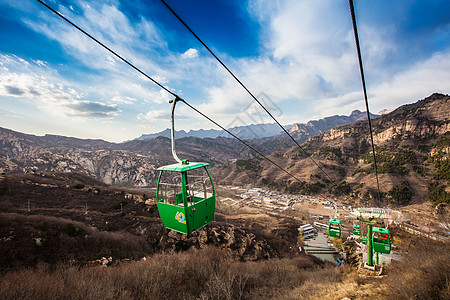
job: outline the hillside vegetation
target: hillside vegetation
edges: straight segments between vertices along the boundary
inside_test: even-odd
[[[201,250],[193,249],[180,253],[156,254],[138,262],[121,263],[110,267],[94,266],[81,268],[70,264],[61,264],[55,265],[39,264],[34,268],[4,272],[0,278],[0,299],[172,299],[176,298],[191,299],[340,299],[347,297],[353,299],[448,299],[450,295],[450,262],[448,258],[449,245],[437,244],[422,240],[416,241],[409,247],[409,253],[402,261],[387,267],[383,278],[373,278],[362,276],[348,266],[339,268],[318,262],[309,256],[301,256],[252,262],[240,262],[231,258],[228,252],[211,246]]]

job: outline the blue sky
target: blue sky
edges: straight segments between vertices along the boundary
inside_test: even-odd
[[[119,142],[168,128],[171,96],[60,19],[35,0],[0,0],[0,127],[37,135],[54,134]],[[365,109],[347,0],[302,1],[298,0],[194,0],[190,1],[166,0],[169,4],[255,95],[260,97],[282,124],[291,124],[338,114],[349,115],[353,109]],[[256,122],[273,123],[252,101],[250,97],[168,10],[159,0],[114,0],[92,1],[70,0],[45,0],[52,6],[85,30],[225,127],[247,125]],[[393,109],[403,104],[414,102],[436,92],[448,94],[450,89],[450,5],[447,1],[355,1],[371,111],[375,113],[383,109]],[[181,104],[177,108],[176,128],[185,130],[218,128]]]

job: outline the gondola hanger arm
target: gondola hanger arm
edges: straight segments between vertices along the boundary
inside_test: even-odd
[[[171,116],[171,142],[172,154],[174,158],[178,163],[183,164],[189,164],[189,161],[187,160],[181,160],[177,155],[175,148],[175,134],[174,121],[175,115],[174,117],[175,112],[175,108],[178,101],[183,101],[184,103],[184,100],[177,96],[176,95],[175,99],[170,100],[169,103],[172,103]]]

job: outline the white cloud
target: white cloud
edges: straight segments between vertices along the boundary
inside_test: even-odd
[[[261,23],[260,56],[235,59],[217,51],[218,55],[255,96],[264,91],[277,106],[283,108],[282,123],[291,123],[315,117],[323,117],[334,114],[347,114],[356,109],[364,109],[359,72],[347,1],[249,0],[251,15]],[[10,69],[12,84],[1,84],[0,94],[31,99],[38,105],[36,99],[41,99],[43,110],[47,100],[63,114],[76,115],[71,109],[97,109],[109,118],[125,114],[137,116],[139,121],[153,122],[154,128],[159,126],[158,120],[169,120],[167,101],[173,97],[106,51],[63,22],[55,22],[55,17],[46,12],[39,16],[39,21],[25,21],[31,28],[60,43],[65,51],[79,63],[96,72],[77,82],[66,80],[46,62],[36,60],[32,65],[46,70],[17,71],[18,65],[25,66],[28,62],[19,58],[2,58],[0,72]],[[73,7],[58,7],[61,11],[79,25],[160,83],[181,95],[190,103],[224,126],[237,117],[245,121],[256,113],[243,111],[253,100],[211,56],[200,56],[198,49],[190,48],[181,54],[170,50],[167,45],[175,33],[165,32],[144,16],[132,20],[120,10],[119,1],[73,1]],[[414,63],[409,67],[402,66],[393,69],[385,62],[400,48],[394,39],[395,24],[376,26],[372,23],[362,22],[359,26],[372,112],[422,98],[435,91],[448,92],[449,54],[444,52]],[[186,129],[214,126],[181,105],[177,115],[193,115],[186,123]],[[90,99],[92,106],[82,103]],[[74,101],[81,101],[78,107],[73,105]]]
[[[290,109],[286,110],[282,119],[288,122],[296,122],[296,118],[323,117],[335,114],[348,114],[355,109],[365,110],[354,39],[347,2],[338,1],[305,1],[289,0],[285,1],[259,0],[250,2],[249,8],[254,16],[266,26],[260,37],[264,44],[265,53],[257,58],[245,58],[237,60],[231,65],[231,69],[250,90],[255,95],[263,90],[278,105],[289,102]],[[376,111],[386,108],[392,108],[424,97],[434,92],[448,93],[450,83],[449,54],[444,53],[418,61],[410,67],[391,68],[389,61],[394,53],[398,52],[399,46],[394,38],[397,28],[392,24],[377,24],[362,21],[359,26],[371,110]],[[243,117],[242,109],[253,100],[232,80],[228,78],[208,89],[209,101],[200,106],[204,111],[217,116],[225,122],[231,118],[226,115],[237,114]]]
[[[60,104],[63,108],[67,109],[64,113],[67,115],[75,117],[88,118],[98,119],[109,118],[117,117],[120,111],[116,105],[107,105],[103,103],[99,102],[91,101],[69,101]]]
[[[131,97],[123,96],[116,96],[112,98],[112,101],[116,103],[127,104],[132,104],[136,102],[138,100],[136,99]]]
[[[106,5],[102,0],[88,5],[83,1],[79,1],[80,12],[76,13],[69,8],[61,5],[58,8],[60,12],[101,42],[124,58],[141,67],[163,75],[167,73],[150,59],[148,57],[155,54],[157,55],[161,49],[166,49],[167,45],[156,27],[151,23],[143,19],[138,23],[131,23],[127,16],[118,9],[118,3],[114,1]],[[55,17],[48,13],[43,13],[38,21],[24,18],[24,22],[32,29],[43,34],[49,38],[58,42],[72,56],[88,67],[95,70],[104,70],[114,73],[120,73],[123,69],[128,68],[125,64],[117,64],[117,58],[103,48],[74,28],[61,21],[55,22]]]
[[[45,67],[47,64],[47,63],[43,61],[38,59],[38,60],[33,61],[37,64],[37,65],[41,67]]]
[[[379,84],[371,85],[368,91],[369,108],[373,114],[384,109],[394,109],[406,103],[411,103],[428,96],[436,92],[447,94],[450,92],[450,52],[446,53],[438,53],[423,61],[420,61],[403,71],[390,75],[391,79],[384,81]],[[324,98],[317,102],[315,110],[317,115],[321,117],[332,115],[337,113],[342,114],[346,114],[355,109],[365,110],[362,86],[359,90],[350,92],[331,98]]]
[[[137,119],[141,121],[145,121],[154,122],[160,120],[170,120],[170,113],[169,111],[161,110],[151,110],[146,113],[145,114],[141,113],[137,115]]]
[[[194,49],[195,48],[191,48],[189,49],[185,52],[182,54],[182,58],[187,59],[195,58],[199,56],[199,54],[198,50]]]
[[[41,110],[51,115],[55,115],[80,118],[90,118],[94,119],[101,118],[109,118],[118,116],[120,110],[117,106],[105,104],[97,101],[81,100],[84,98],[82,93],[78,92],[75,88],[66,85],[61,78],[55,77],[45,69],[43,69],[41,64],[32,65],[23,59],[15,56],[0,55],[0,59],[4,65],[8,65],[10,69],[14,68],[14,71],[0,72],[0,96],[26,99]]]
[[[443,53],[437,53],[424,61],[420,61],[403,71],[392,76],[392,80],[386,81],[373,88],[372,93],[373,93],[372,104],[374,112],[383,109],[393,109],[405,103],[410,103],[428,96],[435,92],[445,93],[446,94],[450,93],[450,51]]]

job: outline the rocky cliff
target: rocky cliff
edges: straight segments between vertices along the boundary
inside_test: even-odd
[[[289,129],[289,133],[297,140],[300,142],[305,142],[308,138],[316,136],[338,126],[355,122],[361,120],[367,120],[367,113],[358,110],[354,110],[349,116],[338,115],[322,118],[324,119],[310,121],[305,124],[295,124]],[[371,119],[379,118],[379,115],[371,114]]]
[[[0,172],[4,173],[29,172],[81,172],[93,177],[103,180],[106,184],[125,184],[132,183],[143,187],[154,181],[155,158],[150,155],[142,155],[129,151],[116,149],[117,145],[101,141],[94,141],[52,136],[40,137],[22,134],[1,128],[0,133],[0,151],[1,155]]]
[[[254,158],[238,161],[229,167],[219,170],[215,175],[223,184],[239,184],[246,183],[270,187],[294,193],[304,193],[336,196],[361,201],[377,198],[377,187],[368,126],[367,121],[357,121],[349,124],[338,126],[310,139],[302,145],[303,151],[296,147],[272,153],[270,158],[299,179],[300,181],[293,178],[265,160]],[[384,200],[399,204],[414,201],[424,201],[428,198],[441,199],[450,199],[448,187],[450,183],[449,177],[442,174],[450,173],[448,165],[450,158],[446,149],[450,144],[450,96],[441,94],[434,94],[424,99],[401,107],[372,121],[375,145],[377,149],[377,164],[380,183],[381,195]]]

